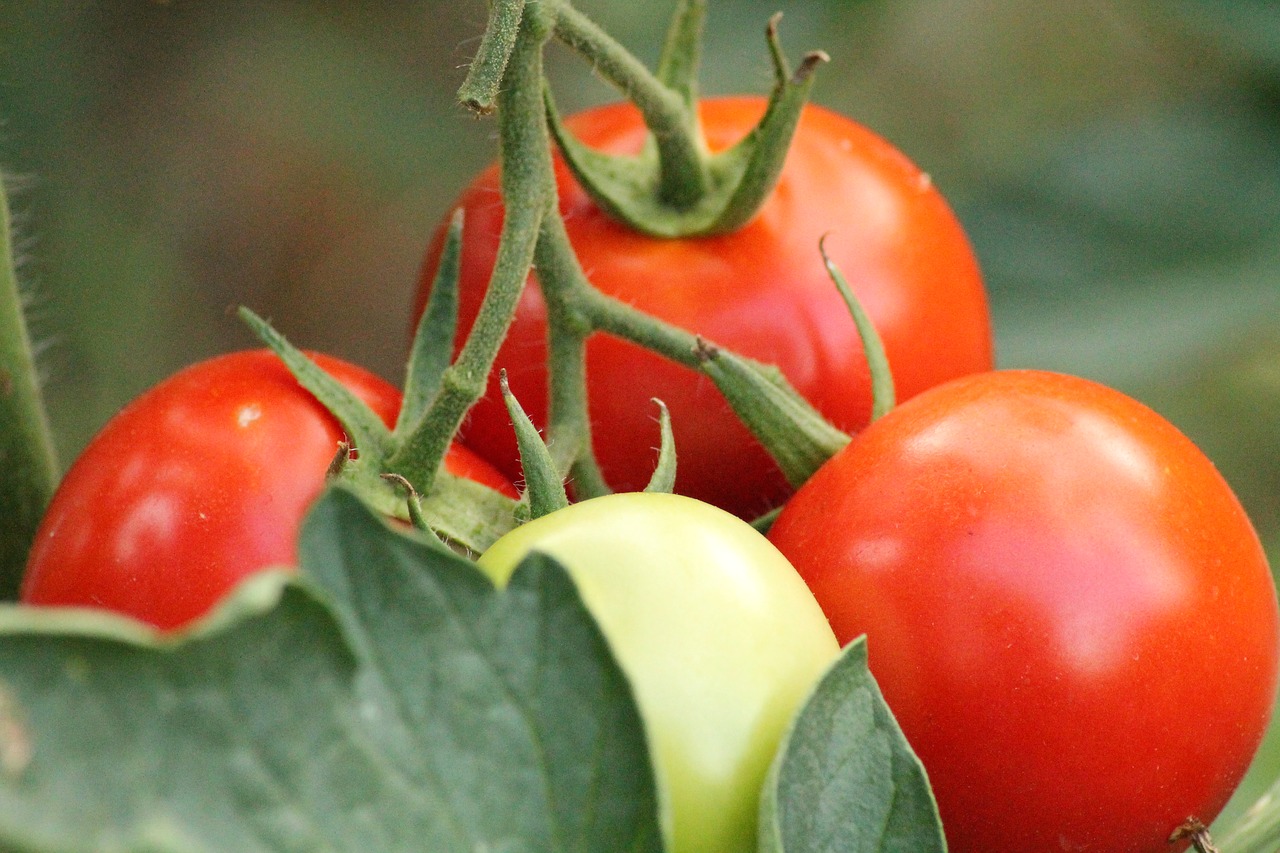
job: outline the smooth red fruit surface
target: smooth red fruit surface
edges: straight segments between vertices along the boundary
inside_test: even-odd
[[[818,240],[830,231],[826,246],[883,336],[901,400],[953,377],[991,368],[993,355],[987,302],[978,267],[962,228],[927,176],[890,144],[848,119],[812,105],[804,111],[777,187],[753,221],[734,234],[710,238],[659,240],[632,231],[603,214],[558,161],[559,204],[574,248],[588,277],[600,290],[717,343],[777,366],[828,419],[851,431],[866,425],[870,411],[869,377],[858,334],[818,254]],[[620,491],[644,488],[655,464],[659,433],[652,397],[659,397],[670,407],[679,457],[677,491],[749,517],[781,501],[791,491],[770,458],[740,424],[708,379],[629,344],[598,334],[588,345],[589,394],[595,447],[608,481]],[[496,166],[481,174],[458,201],[465,213],[461,290],[463,328],[470,328],[492,269],[503,217]],[[546,421],[546,309],[536,287],[528,287],[496,366],[507,369],[512,389],[538,425]],[[474,409],[462,439],[514,479],[519,471],[515,440],[494,378],[484,399]],[[645,128],[632,106],[612,105],[582,113],[567,121],[574,134],[596,149],[633,154],[644,142]],[[701,123],[713,151],[726,148],[747,132],[764,110],[763,98],[705,100],[700,106]],[[422,312],[444,232],[439,233],[424,268],[417,312]]]
[[[24,603],[100,607],[127,614],[164,629],[176,628],[204,614],[244,577],[262,568],[296,564],[296,537],[302,516],[322,488],[327,469],[344,434],[336,419],[295,380],[277,356],[265,350],[234,353],[196,364],[172,376],[133,401],[100,431],[64,476],[37,534],[20,594]],[[333,358],[313,354],[314,360],[391,425],[401,405],[400,391],[371,373]],[[456,446],[445,463],[450,471],[514,495],[514,490],[502,475],[467,449]]]
[[[962,378],[920,395],[874,423],[796,492],[769,535],[805,578],[843,643],[866,633],[871,671],[931,778],[952,853],[1083,851],[1142,853],[1169,850],[1166,839],[1190,814],[1208,823],[1223,806],[1254,755],[1270,715],[1277,682],[1277,602],[1265,556],[1245,512],[1211,462],[1165,419],[1121,393],[1082,379],[1038,371],[1008,371]]]

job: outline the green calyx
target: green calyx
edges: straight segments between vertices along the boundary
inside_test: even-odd
[[[500,385],[505,405],[511,418],[516,435],[521,462],[525,480],[531,518],[538,518],[569,506],[563,476],[540,434],[510,389],[505,369],[500,374]]]
[[[515,431],[526,487],[522,501],[528,505],[530,519],[538,518],[566,507],[570,504],[564,483],[565,475],[542,436],[510,389],[505,370],[500,372],[500,385],[503,399]],[[661,400],[653,399],[659,410],[661,441],[656,466],[644,492],[673,493],[676,475],[676,452],[669,411]]]
[[[388,429],[378,415],[250,309],[241,307],[239,314],[264,343],[278,355],[302,386],[312,393],[339,421],[351,442],[340,446],[328,473],[331,479],[342,479],[375,508],[389,516],[403,518],[420,530],[470,551],[480,552],[516,524],[517,502],[485,486],[448,473],[442,465],[454,431],[440,429],[438,413],[455,366],[449,359],[456,331],[458,260],[462,230],[461,217],[455,217],[448,234],[440,267],[410,355],[402,406],[394,429]]]
[[[751,360],[703,341],[699,341],[697,355],[703,372],[710,377],[737,415],[775,460],[790,484],[798,486],[806,481],[817,469],[851,440],[850,436],[829,423],[786,382],[777,368]]]
[[[809,98],[816,68],[829,58],[821,51],[810,52],[793,72],[777,39],[778,14],[771,19],[765,32],[777,80],[762,118],[749,134],[731,148],[713,155],[707,151],[698,126],[696,80],[705,3],[700,0],[682,0],[675,13],[657,75],[652,75],[571,7],[558,7],[555,35],[594,62],[598,72],[617,86],[638,108],[651,132],[647,146],[637,156],[606,155],[583,144],[562,124],[549,90],[545,95],[549,126],[569,168],[585,191],[611,216],[644,233],[661,238],[705,236],[733,232],[749,222],[775,186],[802,111]]]

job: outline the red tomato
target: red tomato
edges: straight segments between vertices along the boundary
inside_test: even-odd
[[[854,431],[866,425],[870,411],[869,377],[858,334],[817,253],[820,236],[832,231],[827,247],[883,336],[901,400],[948,379],[992,367],[992,345],[985,291],[969,243],[949,207],[924,174],[887,142],[849,120],[813,105],[805,110],[778,186],[753,221],[734,234],[710,238],[662,240],[641,235],[606,217],[577,185],[562,163],[557,165],[561,211],[583,269],[599,289],[676,325],[753,357],[777,365],[802,394],[841,427]],[[642,489],[652,472],[659,435],[651,397],[664,399],[671,411],[679,457],[677,490],[748,517],[781,501],[790,491],[773,462],[737,420],[708,379],[634,346],[599,334],[589,343],[589,391],[595,447],[608,481],[618,490]],[[494,260],[502,219],[496,166],[481,174],[458,201],[465,213],[461,290],[463,327],[471,327]],[[507,370],[512,388],[538,425],[546,421],[545,306],[537,289],[530,287],[521,300],[513,329],[496,362]],[[486,396],[474,409],[463,440],[513,478],[519,473],[515,440],[496,383],[492,379]],[[603,151],[633,154],[644,142],[645,128],[631,105],[611,105],[578,115],[567,122],[581,140]],[[744,135],[764,111],[763,98],[734,98],[702,102],[700,117],[711,149],[724,149]],[[417,313],[422,311],[443,238],[440,231],[425,263]]]
[[[336,419],[295,380],[277,357],[265,350],[229,354],[186,368],[139,397],[109,422],[74,463],[58,489],[37,534],[20,593],[24,603],[102,607],[130,615],[164,629],[176,628],[204,614],[244,577],[263,568],[296,564],[295,536],[306,509],[322,488],[326,471],[344,434]],[[365,402],[390,426],[400,408],[401,392],[374,375],[330,357],[314,355],[316,362]],[[449,470],[516,496],[510,482],[468,450],[456,446],[446,463]]]
[[[769,536],[805,577],[842,643],[866,633],[871,671],[931,778],[952,853],[1043,853],[1051,850],[1164,851],[1169,833],[1191,814],[1207,822],[1218,813],[1247,767],[1269,719],[1277,682],[1277,602],[1265,556],[1245,512],[1211,462],[1167,421],[1134,400],[1090,381],[1044,372],[1016,371],[962,378],[919,396],[874,423],[796,492]]]

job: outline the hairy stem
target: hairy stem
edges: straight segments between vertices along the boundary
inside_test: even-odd
[[[481,308],[464,345],[455,362],[443,374],[439,393],[390,463],[396,471],[406,477],[421,494],[427,494],[449,444],[470,407],[483,395],[499,348],[514,317],[516,306],[528,275],[543,219],[555,209],[556,193],[547,127],[542,98],[542,49],[551,32],[541,4],[527,6],[511,51],[497,99],[500,145],[503,166],[501,185],[504,199],[515,200],[507,205],[497,258]]]
[[[477,113],[486,114],[493,110],[507,65],[513,52],[523,17],[525,0],[494,0],[491,6],[490,18],[476,54],[470,66],[467,77],[457,95],[462,104]]]
[[[598,73],[618,88],[641,112],[658,148],[660,168],[658,195],[668,204],[678,209],[686,209],[696,204],[706,192],[708,175],[705,155],[692,102],[686,101],[682,91],[668,87],[636,58],[583,14],[567,3],[557,4],[555,35],[589,61]]]
[[[14,266],[7,199],[0,185],[0,464],[4,484],[0,491],[0,599],[9,600],[16,598],[30,545],[44,510],[57,484],[58,471],[50,429],[38,384],[30,338],[26,327]]]
[[[610,491],[601,472],[593,450],[588,401],[585,357],[586,339],[592,330],[575,306],[575,295],[594,292],[579,264],[560,216],[556,213],[545,218],[536,256],[539,283],[548,309],[548,379],[549,383],[548,424],[549,447],[562,471],[567,470],[573,478],[575,495],[580,498],[606,494]]]

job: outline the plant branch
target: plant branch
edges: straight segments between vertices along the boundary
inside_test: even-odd
[[[545,219],[536,254],[539,283],[548,311],[548,430],[549,446],[560,470],[571,475],[577,498],[607,494],[610,490],[601,472],[593,450],[588,400],[585,355],[586,340],[592,330],[591,322],[577,309],[575,297],[595,292],[583,272],[571,245],[562,218],[556,213]]]
[[[487,114],[493,111],[501,83],[516,42],[524,12],[525,0],[494,0],[491,5],[490,17],[476,54],[470,66],[468,74],[458,93],[460,103],[478,114]]]
[[[0,600],[16,599],[29,548],[45,508],[56,487],[58,471],[51,433],[38,383],[31,342],[24,318],[12,251],[9,208],[4,190],[0,185],[0,467],[4,472],[4,487],[0,489]]]
[[[551,32],[545,7],[535,3],[526,7],[497,96],[500,145],[503,166],[501,184],[504,199],[519,201],[507,204],[496,262],[479,313],[455,362],[443,372],[437,396],[390,461],[394,469],[408,479],[421,494],[428,494],[447,448],[470,407],[482,396],[501,344],[514,317],[516,306],[528,275],[543,219],[555,209],[556,195],[549,138],[542,99],[542,49]]]

